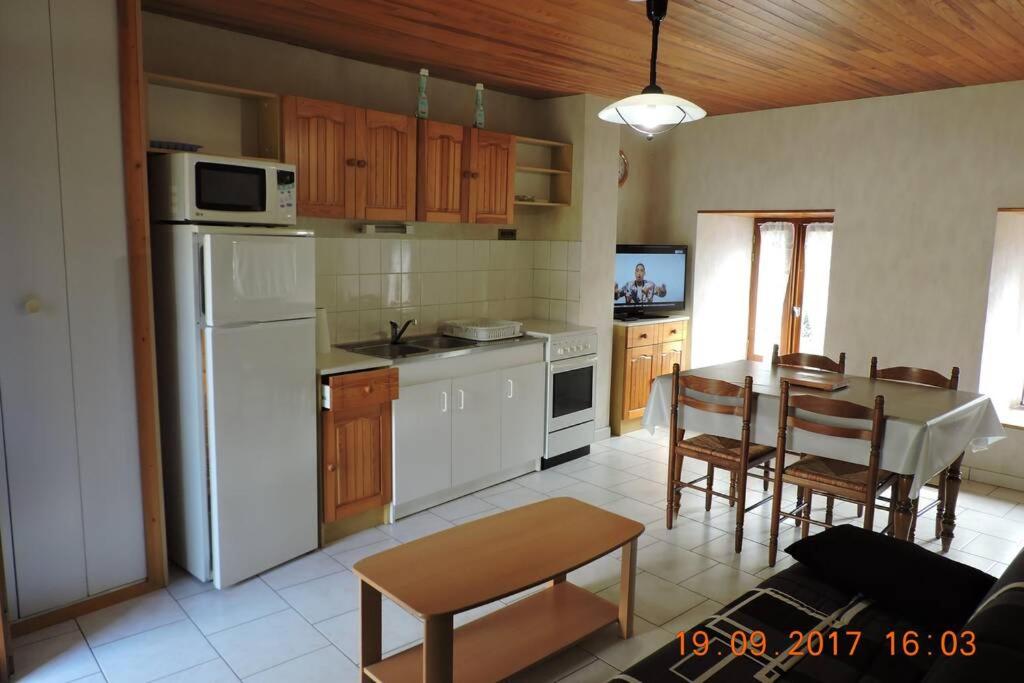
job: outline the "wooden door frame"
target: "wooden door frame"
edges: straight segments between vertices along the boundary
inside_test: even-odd
[[[147,174],[147,144],[145,104],[145,78],[142,66],[142,36],[140,0],[117,0],[117,21],[121,122],[132,337],[142,501],[144,521],[146,579],[92,596],[78,602],[15,621],[11,625],[12,634],[16,637],[167,586],[168,576],[158,405]]]
[[[765,360],[754,355],[760,246],[760,227],[763,223],[774,222],[786,222],[794,225],[794,237],[789,279],[784,300],[782,327],[780,331],[780,354],[799,352],[800,326],[793,314],[794,307],[801,306],[801,322],[803,312],[804,270],[806,235],[807,225],[813,223],[834,223],[834,215],[825,216],[817,212],[795,212],[789,215],[774,213],[769,215],[763,214],[754,217],[748,321],[747,359],[761,361]]]

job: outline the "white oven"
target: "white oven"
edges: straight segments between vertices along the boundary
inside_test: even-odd
[[[295,224],[296,175],[294,166],[270,160],[246,159],[206,155],[186,152],[176,152],[149,156],[150,205],[152,219],[158,222],[281,226]]]
[[[548,433],[554,432],[594,420],[595,389],[594,377],[597,354],[589,354],[563,360],[554,360],[549,363],[549,378],[547,396],[547,407]]]

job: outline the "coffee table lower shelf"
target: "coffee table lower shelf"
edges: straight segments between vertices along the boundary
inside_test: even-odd
[[[603,627],[618,620],[618,606],[564,580],[544,590],[466,624],[453,631],[454,680],[458,683],[489,683],[507,678],[568,647]],[[363,671],[377,683],[418,682],[423,680],[423,659],[422,646],[416,646],[368,667]]]

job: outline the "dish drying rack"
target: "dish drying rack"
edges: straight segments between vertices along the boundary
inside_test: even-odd
[[[503,320],[495,320],[483,318],[474,319],[461,319],[445,321],[440,324],[438,329],[442,335],[483,342],[500,340],[518,337],[522,335],[522,322]]]

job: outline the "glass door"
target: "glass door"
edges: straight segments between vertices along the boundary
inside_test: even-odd
[[[770,358],[773,345],[778,344],[782,354],[801,352],[823,354],[829,283],[833,223],[829,220],[810,220],[794,218],[772,218],[755,220],[751,281],[750,306],[747,355],[750,360],[761,361]]]

